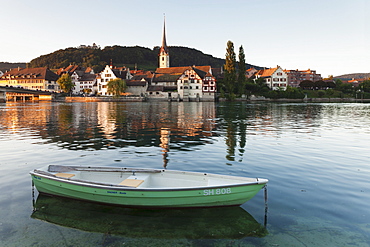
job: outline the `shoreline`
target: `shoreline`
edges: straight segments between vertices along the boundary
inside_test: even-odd
[[[279,102],[302,103],[370,103],[370,99],[341,98],[315,98],[295,99],[291,99],[283,98],[279,99],[259,98],[250,99],[244,98],[237,98],[232,101],[245,102],[253,102],[251,103],[260,102],[274,102],[281,103]],[[179,101],[174,101],[170,99],[153,99],[137,96],[139,97],[122,97],[118,98],[106,97],[72,97],[56,98],[51,101],[59,102],[177,102]],[[214,101],[206,101],[209,102],[226,102],[230,100],[223,98],[219,98]],[[193,102],[199,102],[198,100]]]

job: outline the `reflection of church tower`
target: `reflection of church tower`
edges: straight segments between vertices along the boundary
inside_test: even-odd
[[[170,140],[170,134],[171,132],[169,128],[161,128],[160,136],[160,147],[162,147],[163,163],[164,161],[163,167],[166,168],[169,160],[168,161],[168,156]]]
[[[168,68],[170,67],[169,62],[169,54],[167,45],[166,41],[165,26],[165,21],[164,19],[163,33],[162,42],[162,46],[160,47],[159,56],[159,68]]]

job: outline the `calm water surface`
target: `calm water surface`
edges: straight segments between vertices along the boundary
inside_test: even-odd
[[[183,102],[177,103],[158,102],[148,103],[67,103],[41,102],[37,103],[12,103],[0,104],[0,246],[370,246],[370,104],[268,104]],[[48,164],[118,166],[160,168],[268,178],[268,211],[266,215],[263,191],[241,207],[222,209],[177,210],[139,210],[99,205],[65,199],[45,197],[32,190],[29,171]]]

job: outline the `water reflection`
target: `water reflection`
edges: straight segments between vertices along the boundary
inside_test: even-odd
[[[39,195],[34,205],[34,211],[31,216],[32,218],[45,221],[62,226],[70,228],[74,228],[90,232],[97,232],[106,234],[117,235],[134,238],[179,239],[183,238],[192,239],[238,239],[248,237],[263,237],[268,234],[267,230],[253,218],[250,214],[240,207],[213,208],[201,209],[151,210],[123,208],[114,206],[102,205],[63,198],[55,197],[51,197],[40,194]]]
[[[39,136],[44,139],[46,143],[56,143],[59,147],[74,150],[97,150],[109,148],[119,148],[127,146],[154,146],[161,147],[165,144],[164,150],[169,149],[170,143],[164,143],[165,139],[171,139],[174,144],[171,148],[187,150],[191,146],[204,144],[203,139],[209,139],[213,134],[215,120],[215,102],[190,104],[161,102],[151,103],[125,103],[101,102],[99,103],[53,103],[27,104],[22,107],[18,105],[7,104],[5,110],[0,110],[0,127],[9,131],[36,130]],[[167,137],[163,135],[163,130],[168,130]]]
[[[225,157],[228,162],[242,162],[247,149],[248,137],[255,135],[268,135],[278,138],[292,131],[297,132],[314,134],[318,130],[329,123],[329,127],[333,127],[333,122],[340,124],[344,117],[347,121],[352,115],[357,113],[353,118],[366,118],[366,114],[358,115],[366,105],[356,104],[357,110],[353,111],[354,105],[348,108],[334,104],[253,104],[229,102],[218,103],[212,102],[144,102],[106,102],[74,103],[41,102],[24,104],[18,103],[6,103],[0,109],[0,130],[4,130],[0,135],[21,133],[25,136],[35,136],[42,139],[44,143],[55,144],[64,149],[75,150],[96,150],[120,148],[129,146],[140,147],[160,147],[163,155],[163,167],[167,166],[171,151],[195,151],[197,146],[216,142],[218,137],[222,137],[227,147]],[[347,108],[349,112],[345,112]]]

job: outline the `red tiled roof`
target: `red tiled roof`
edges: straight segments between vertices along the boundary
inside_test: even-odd
[[[19,69],[14,69],[8,72],[4,73],[4,74],[1,78],[6,80],[8,75],[13,76],[20,79],[25,77],[30,76],[37,79],[42,79],[46,80],[55,81],[60,77],[46,67],[40,67],[38,68],[28,68],[17,70]]]
[[[269,69],[259,70],[256,75],[260,76],[261,77],[268,77],[272,76],[272,74],[278,69],[276,68],[271,68]]]

